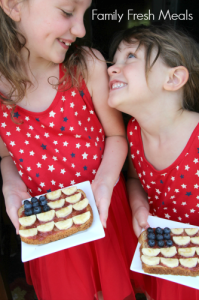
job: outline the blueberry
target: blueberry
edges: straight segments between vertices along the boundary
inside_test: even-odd
[[[35,207],[39,206],[39,202],[38,201],[34,201],[36,202],[33,202],[32,206]]]
[[[164,247],[164,241],[163,240],[159,240],[157,243],[159,247]]]
[[[149,233],[147,237],[148,237],[149,240],[155,240],[155,234],[153,233]]]
[[[163,240],[163,235],[159,234],[158,235],[157,233],[156,238],[158,241]]]
[[[155,240],[148,240],[148,244],[150,247],[154,247],[155,245]]]
[[[24,202],[24,209],[26,210],[32,208],[32,203],[30,201],[26,200]]]
[[[40,200],[40,205],[43,206],[47,204],[47,200],[45,199],[41,201]]]
[[[24,210],[26,211],[24,212],[26,216],[31,216],[33,213],[32,209],[26,209],[28,210]]]
[[[50,208],[47,204],[43,206],[43,211],[46,212],[50,210]]]
[[[32,203],[37,202],[39,200],[35,197],[32,197],[31,200]]]
[[[33,208],[33,213],[36,214],[41,213],[42,210],[40,206],[37,206]]]
[[[171,247],[173,244],[172,240],[166,240],[166,245],[169,247]]]
[[[43,195],[39,197],[40,202],[41,201],[46,200],[46,197]]]
[[[170,240],[171,238],[171,237],[169,233],[165,234],[163,236],[165,240]]]
[[[163,230],[159,227],[158,226],[155,230],[156,234],[162,234],[163,232]]]
[[[149,233],[153,233],[153,228],[149,227],[148,229],[147,227],[147,232]]]
[[[170,228],[166,227],[165,227],[163,231],[165,234],[169,234],[171,232]]]

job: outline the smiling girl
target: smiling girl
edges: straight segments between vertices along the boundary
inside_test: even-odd
[[[131,227],[131,217],[123,179],[119,174],[127,153],[127,145],[121,114],[107,105],[108,91],[108,82],[106,65],[102,56],[98,51],[71,45],[76,39],[85,36],[85,30],[83,22],[84,13],[91,4],[91,0],[0,0],[0,9],[1,28],[0,35],[0,95],[1,100],[0,113],[1,124],[0,129],[0,142],[1,168],[3,180],[3,190],[7,212],[18,233],[19,227],[17,211],[24,199],[88,180],[92,183],[92,187],[102,223],[105,229],[105,238],[35,259],[25,263],[26,278],[29,284],[33,284],[39,300],[47,300],[112,299],[116,300],[135,299],[130,279],[129,267],[135,245],[133,241],[133,231]]]
[[[127,129],[129,144],[129,176],[127,185],[132,213],[134,231],[138,237],[143,229],[148,227],[147,219],[149,214],[171,220],[199,226],[198,179],[199,175],[198,166],[199,161],[198,152],[199,122],[199,51],[196,42],[183,33],[165,26],[138,26],[119,33],[113,42],[111,49],[111,55],[114,63],[108,70],[110,78],[110,92],[108,101],[109,105],[132,116]],[[182,285],[150,276],[144,276],[145,283],[143,287],[147,294],[148,299],[165,300],[199,299],[199,291]]]

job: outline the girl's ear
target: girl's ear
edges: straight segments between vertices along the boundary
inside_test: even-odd
[[[183,66],[177,66],[179,67],[170,68],[169,71],[168,76],[164,85],[164,89],[168,91],[176,91],[178,90],[185,85],[188,80],[189,77],[189,73],[187,69]]]
[[[19,22],[21,18],[20,13],[20,5],[21,1],[17,0],[0,0],[0,5],[3,10],[13,21],[18,22]]]

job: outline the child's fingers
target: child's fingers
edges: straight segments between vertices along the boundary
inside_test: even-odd
[[[17,211],[19,210],[15,207],[13,207],[7,212],[10,219],[16,229],[16,234],[19,234],[19,226],[18,215]]]
[[[108,207],[106,203],[106,201],[101,200],[98,206],[99,213],[100,217],[100,220],[104,228],[106,228],[106,223],[108,216]]]

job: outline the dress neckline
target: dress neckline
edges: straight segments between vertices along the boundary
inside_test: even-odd
[[[198,123],[192,132],[184,148],[178,157],[176,158],[172,164],[165,168],[161,170],[157,170],[146,158],[144,151],[143,143],[141,135],[141,128],[142,127],[138,126],[139,130],[138,134],[139,136],[139,140],[141,147],[141,154],[143,158],[143,159],[152,170],[157,173],[160,174],[169,172],[171,169],[176,168],[177,164],[178,166],[182,160],[188,152],[189,149],[192,143],[195,138],[195,133],[198,129],[199,127],[199,123]]]

